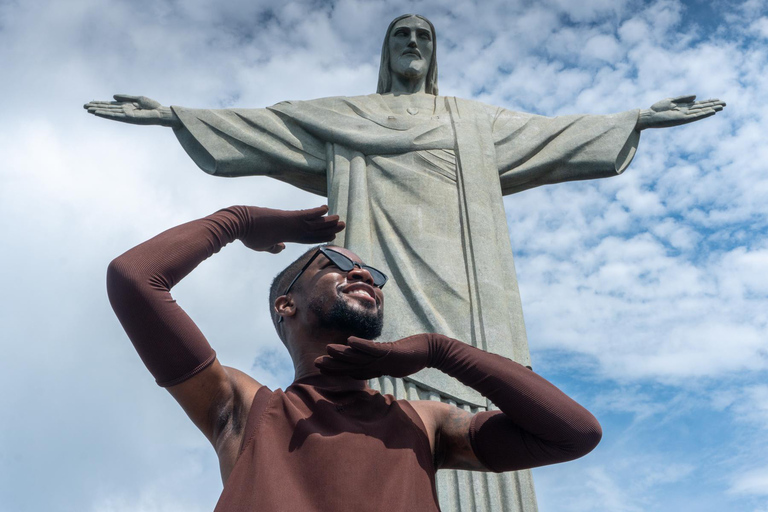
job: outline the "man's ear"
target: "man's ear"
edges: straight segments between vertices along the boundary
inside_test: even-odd
[[[287,295],[282,295],[275,300],[274,309],[277,315],[282,318],[290,317],[294,315],[296,311],[295,305],[291,296]]]

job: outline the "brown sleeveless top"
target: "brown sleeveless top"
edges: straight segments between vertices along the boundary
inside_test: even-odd
[[[440,512],[435,487],[435,468],[424,424],[407,401],[396,400],[390,395],[383,395],[365,386],[355,389],[323,376],[311,376],[296,381],[283,392],[279,389],[273,392],[264,386],[257,392],[246,425],[243,448],[216,507],[215,512],[407,512]]]

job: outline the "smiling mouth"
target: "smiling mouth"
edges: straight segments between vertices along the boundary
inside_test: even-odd
[[[356,285],[354,286],[348,287],[341,292],[344,294],[359,298],[369,302],[373,302],[374,304],[378,304],[378,300],[375,295],[375,292],[367,286]]]

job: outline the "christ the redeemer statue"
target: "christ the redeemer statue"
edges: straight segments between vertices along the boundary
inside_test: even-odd
[[[388,290],[384,342],[418,333],[438,332],[530,366],[524,323],[502,197],[544,184],[616,176],[632,162],[642,129],[681,125],[713,115],[726,105],[718,100],[696,101],[693,95],[659,101],[648,110],[635,110],[609,115],[573,115],[550,118],[507,110],[474,101],[438,95],[435,29],[425,17],[405,14],[390,23],[383,45],[377,94],[283,102],[264,109],[194,109],[164,106],[143,96],[115,95],[112,102],[93,101],[85,105],[90,114],[126,123],[171,126],[182,146],[201,169],[213,175],[228,177],[266,175],[327,198],[331,210],[348,223],[337,242],[393,277]],[[489,406],[481,395],[452,381],[441,372],[426,370],[404,383],[383,377],[380,387],[403,398],[435,394],[475,411]],[[489,510],[535,510],[535,502],[518,497],[518,507]],[[457,503],[455,510],[487,510],[473,499],[472,504]],[[489,484],[468,476],[464,484],[477,487]]]

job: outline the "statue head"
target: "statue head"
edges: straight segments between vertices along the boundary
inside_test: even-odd
[[[422,16],[414,14],[407,14],[395,18],[390,24],[387,30],[382,47],[381,60],[377,93],[381,94],[391,92],[392,88],[392,58],[390,50],[390,40],[393,35],[393,30],[399,21],[411,18],[416,18],[426,23],[431,31],[431,41],[432,51],[429,57],[429,64],[426,72],[425,83],[425,92],[429,94],[438,95],[436,51],[436,35],[434,27],[428,19]]]

